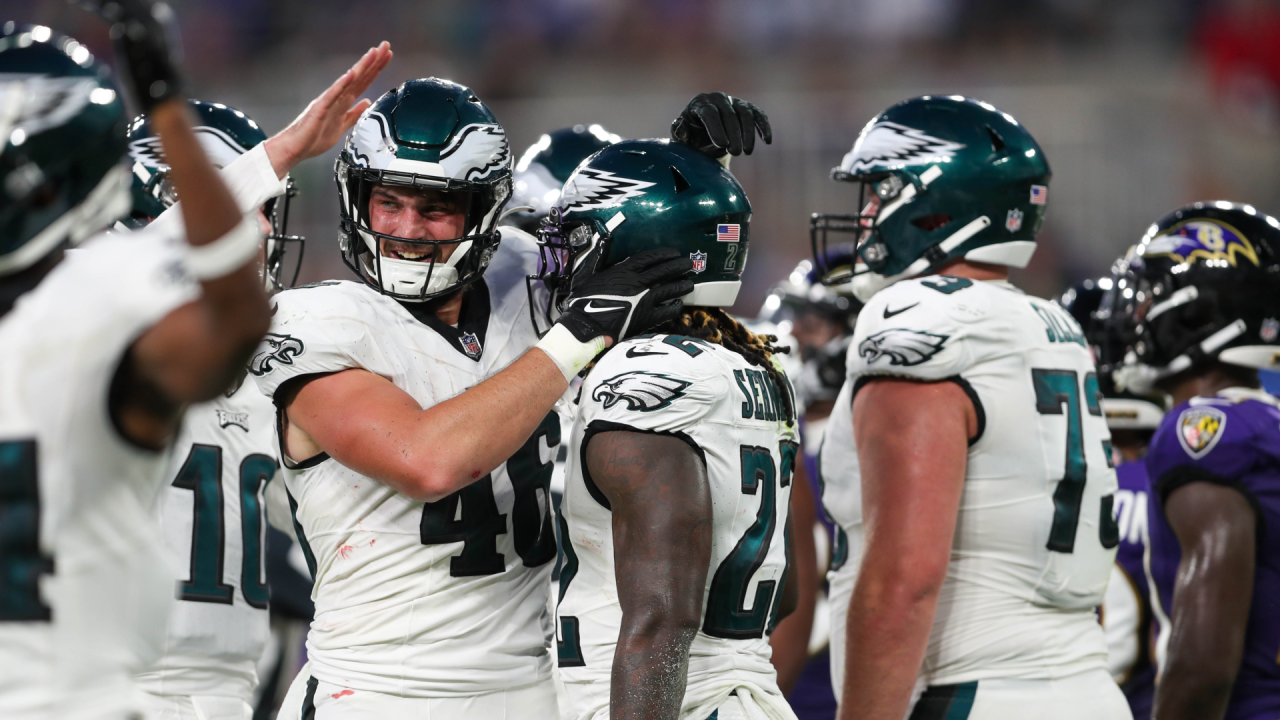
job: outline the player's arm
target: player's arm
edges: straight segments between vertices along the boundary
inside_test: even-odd
[[[127,349],[112,384],[109,403],[111,412],[126,438],[147,447],[161,448],[173,433],[184,403],[211,398],[225,387],[267,329],[271,318],[264,291],[253,263],[260,242],[255,225],[245,220],[193,133],[187,104],[181,93],[182,80],[171,39],[177,37],[176,20],[167,6],[150,0],[121,0],[92,6],[114,24],[112,35],[125,68],[124,79],[136,102],[152,119],[171,167],[170,176],[178,193],[187,200],[184,223],[190,249],[188,267],[201,282],[201,299],[177,309],[153,325]]]
[[[1182,553],[1173,596],[1172,629],[1165,663],[1155,697],[1154,717],[1160,720],[1220,720],[1224,715],[1242,657],[1254,580],[1257,518],[1246,497],[1236,489],[1211,482],[1191,482],[1171,491],[1164,502],[1165,514],[1178,539]]]
[[[614,430],[594,435],[587,444],[585,462],[591,478],[609,501],[612,512],[617,591],[623,615],[612,669],[610,715],[613,719],[675,720],[679,715],[687,680],[689,648],[702,622],[702,602],[711,553],[713,518],[709,485],[702,459],[684,441],[670,436]]]
[[[844,686],[839,717],[843,720],[900,720],[905,716],[924,655],[949,562],[965,474],[969,438],[978,431],[974,406],[961,388],[955,383],[876,379],[861,388],[853,402],[854,437],[861,467],[866,545],[848,613]]]
[[[782,601],[789,601],[794,609],[788,615],[780,611],[781,620],[770,637],[772,652],[771,661],[778,675],[778,683],[784,694],[789,694],[797,681],[808,658],[808,649],[817,599],[818,573],[813,528],[816,521],[816,509],[803,461],[797,458],[792,488],[790,513],[791,529],[791,544],[789,550],[789,567]]]
[[[277,406],[285,409],[285,452],[296,463],[325,452],[344,466],[386,484],[408,497],[432,503],[466,486],[492,471],[523,445],[565,391],[571,379],[612,342],[666,321],[681,312],[680,298],[692,290],[692,283],[683,277],[691,267],[689,259],[672,249],[641,252],[611,267],[577,279],[565,313],[537,345],[504,370],[455,397],[426,409],[388,380],[362,369],[298,378],[284,384],[274,393]]]

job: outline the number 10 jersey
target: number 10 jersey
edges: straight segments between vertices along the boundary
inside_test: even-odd
[[[311,676],[350,689],[421,698],[469,697],[550,682],[550,622],[546,599],[556,548],[550,513],[549,485],[559,433],[558,420],[551,414],[525,445],[503,465],[462,490],[432,504],[414,500],[323,455],[282,470],[295,510],[299,539],[313,571],[316,613],[307,640]],[[510,364],[535,344],[524,281],[537,257],[532,239],[518,231],[504,227],[502,242],[483,279],[466,290],[458,328],[413,316],[404,306],[359,282],[328,282],[280,293],[273,327],[249,365],[262,391],[270,396],[287,379],[357,367],[389,379],[425,408],[454,397]]]
[[[970,396],[977,416],[977,435],[971,439],[951,555],[921,673],[927,684],[940,685],[999,678],[1051,679],[1106,667],[1106,644],[1094,610],[1103,599],[1120,536],[1111,512],[1117,484],[1093,361],[1078,324],[1058,305],[1024,294],[1006,282],[934,276],[900,282],[876,294],[860,314],[848,358],[848,377],[833,410],[819,455],[824,507],[839,528],[831,575],[833,680],[838,693],[843,672],[845,620],[862,553],[861,469],[854,445],[851,404],[859,387],[876,377],[955,382]]]

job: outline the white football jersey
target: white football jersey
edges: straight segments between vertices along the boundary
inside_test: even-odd
[[[551,413],[525,445],[503,465],[466,488],[434,504],[413,500],[322,455],[282,471],[293,502],[301,541],[314,568],[316,613],[307,642],[311,673],[320,680],[345,687],[412,697],[465,697],[549,682],[551,625],[547,607],[549,577],[556,551],[547,491],[560,432],[558,418]],[[506,367],[535,344],[524,278],[536,268],[537,248],[529,235],[504,226],[500,246],[485,275],[467,291],[457,329],[430,317],[420,321],[398,302],[359,282],[328,282],[280,293],[273,326],[249,369],[269,397],[287,379],[360,367],[390,380],[426,408],[453,397]]]
[[[843,670],[845,619],[862,552],[861,479],[852,426],[852,401],[859,384],[879,375],[958,383],[972,399],[978,418],[978,436],[971,442],[951,558],[922,669],[922,681],[933,686],[996,678],[1056,678],[1105,667],[1107,648],[1094,610],[1103,599],[1119,539],[1111,508],[1117,484],[1094,365],[1078,324],[1056,304],[1026,295],[1007,282],[932,276],[900,282],[876,294],[860,314],[848,358],[848,377],[833,410],[820,455],[824,507],[840,528],[831,575],[833,626],[833,672],[838,693]]]
[[[276,472],[275,409],[270,399],[262,395],[252,380],[246,379],[228,396],[189,407],[184,417],[182,429],[170,453],[164,478],[166,485],[153,511],[181,570],[172,598],[162,657],[138,678],[144,690],[157,695],[215,695],[240,697],[250,702],[257,683],[256,667],[269,636],[268,591],[265,574],[265,487]]]
[[[132,675],[157,656],[174,571],[149,511],[159,489],[166,454],[141,449],[120,436],[109,414],[108,399],[112,380],[128,346],[159,318],[197,296],[198,288],[181,267],[182,244],[154,231],[100,236],[74,251],[0,321],[0,508],[5,537],[0,605],[0,705],[6,718],[122,718],[140,710]]]
[[[559,580],[557,612],[558,677],[563,683],[562,718],[579,720],[608,718],[612,666],[622,618],[615,575],[612,517],[608,502],[583,471],[583,451],[592,436],[600,431],[625,430],[672,435],[690,444],[705,461],[713,505],[713,542],[704,598],[704,621],[690,648],[687,687],[680,717],[701,720],[712,714],[735,690],[749,693],[771,718],[794,718],[776,683],[767,636],[775,624],[787,566],[786,530],[793,473],[799,447],[794,427],[787,427],[779,393],[767,374],[734,352],[714,344],[683,336],[658,334],[622,342],[602,357],[583,383],[568,455],[569,466],[560,527],[566,560]]]

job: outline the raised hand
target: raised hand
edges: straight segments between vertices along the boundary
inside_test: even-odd
[[[123,80],[135,103],[142,112],[149,113],[159,104],[182,96],[184,83],[181,72],[182,50],[176,15],[166,3],[160,0],[83,0],[78,4],[100,15],[111,24],[111,35],[118,59],[123,68]]]
[[[682,112],[672,123],[671,140],[689,146],[714,159],[719,159],[727,153],[734,156],[753,153],[756,133],[769,145],[772,141],[772,133],[768,118],[760,109],[750,102],[720,92],[699,94],[693,98]]]
[[[393,58],[389,43],[384,42],[365,53],[356,64],[335,81],[326,91],[312,101],[290,125],[266,141],[266,152],[277,172],[281,177],[303,160],[320,155],[333,147],[354,124],[372,101],[368,99],[358,99]]]

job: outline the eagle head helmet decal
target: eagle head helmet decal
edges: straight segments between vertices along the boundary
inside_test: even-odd
[[[647,371],[630,371],[602,381],[592,393],[592,399],[602,403],[605,409],[611,408],[620,401],[624,401],[630,411],[649,412],[667,407],[676,399],[684,395],[684,390],[691,384],[686,381]]]
[[[891,328],[867,337],[858,347],[858,354],[865,359],[868,365],[875,364],[881,357],[888,357],[890,365],[903,366],[917,365],[925,362],[940,352],[949,336],[903,328]]]

